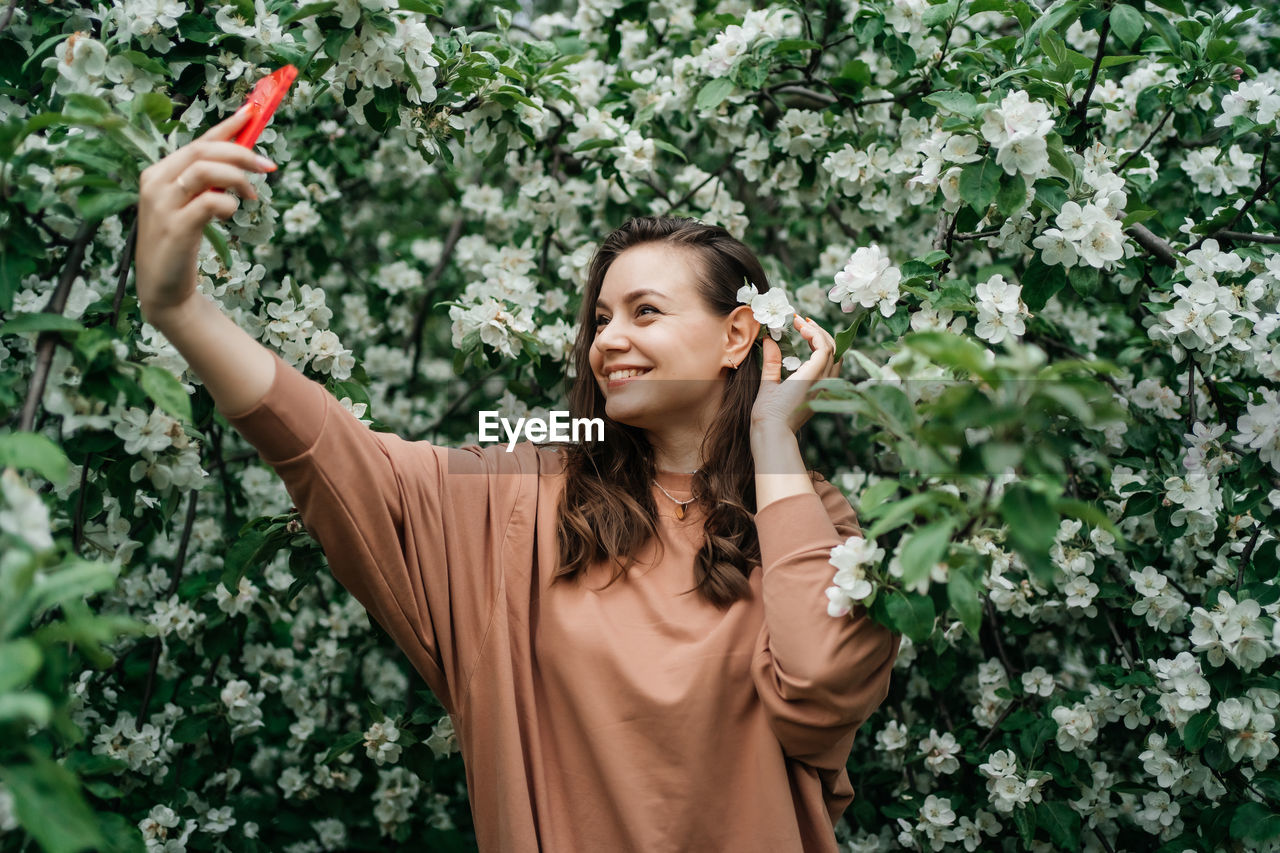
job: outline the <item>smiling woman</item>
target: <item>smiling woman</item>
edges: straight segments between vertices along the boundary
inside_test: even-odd
[[[147,170],[139,223],[138,284],[142,307],[198,372],[228,420],[281,476],[308,530],[322,545],[334,575],[393,638],[452,717],[462,755],[480,851],[715,850],[835,852],[834,824],[854,797],[846,765],[856,730],[884,699],[900,639],[856,608],[850,618],[828,616],[831,550],[860,533],[853,510],[838,489],[804,468],[794,432],[808,416],[804,402],[814,381],[835,372],[833,339],[814,323],[794,319],[814,354],[784,381],[780,381],[781,352],[768,336],[753,357],[761,325],[737,297],[745,281],[764,294],[769,282],[754,255],[723,229],[675,218],[634,218],[605,239],[591,265],[575,350],[570,416],[603,423],[603,439],[579,443],[447,448],[371,431],[324,389],[243,332],[194,288],[193,249],[205,221],[236,203],[175,190],[184,169],[203,175],[202,184],[234,186],[253,161],[222,143],[235,121]]]

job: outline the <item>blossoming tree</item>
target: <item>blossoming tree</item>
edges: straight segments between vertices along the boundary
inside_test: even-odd
[[[569,10],[411,0],[112,1],[96,4],[5,4],[0,11],[0,402],[0,486],[0,850],[315,850],[416,846],[474,850],[463,774],[448,716],[330,575],[278,480],[226,424],[180,356],[141,316],[129,283],[139,171],[238,105],[255,80],[287,61],[302,75],[259,145],[280,167],[228,221],[208,228],[199,288],[238,323],[330,389],[359,419],[408,437],[458,445],[476,440],[476,409],[521,416],[560,406],[581,285],[596,240],[631,214],[676,212],[723,225],[760,252],[774,288],[740,293],[779,335],[793,307],[838,332],[844,377],[826,381],[801,444],[857,507],[865,532],[831,552],[832,583],[814,618],[868,614],[906,635],[889,699],[859,734],[849,766],[858,797],[834,829],[846,850],[1274,850],[1280,838],[1277,521],[1280,510],[1280,255],[1276,251],[1280,17],[1273,6],[1163,0],[864,0],[755,8],[736,0],[586,0]]]

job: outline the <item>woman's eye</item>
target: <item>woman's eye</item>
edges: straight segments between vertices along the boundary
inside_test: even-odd
[[[596,326],[598,327],[608,322],[608,318],[603,316],[597,316],[596,321]]]
[[[639,308],[637,313],[642,313],[646,310],[652,311],[655,313],[661,313],[651,306],[645,305]]]

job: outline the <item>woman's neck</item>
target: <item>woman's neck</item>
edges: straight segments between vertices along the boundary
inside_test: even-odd
[[[659,471],[679,473],[691,473],[702,467],[701,446],[705,432],[692,429],[676,431],[648,431],[648,438],[654,449],[655,468]]]

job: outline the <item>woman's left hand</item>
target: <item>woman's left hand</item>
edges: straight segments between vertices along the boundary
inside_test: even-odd
[[[838,377],[839,366],[834,360],[835,344],[834,337],[816,323],[795,315],[793,322],[813,350],[811,357],[785,380],[781,380],[782,358],[778,344],[766,335],[763,344],[763,364],[761,385],[752,412],[752,430],[767,429],[772,426],[783,425],[794,434],[814,413],[805,405],[811,396],[811,387],[818,379]]]

